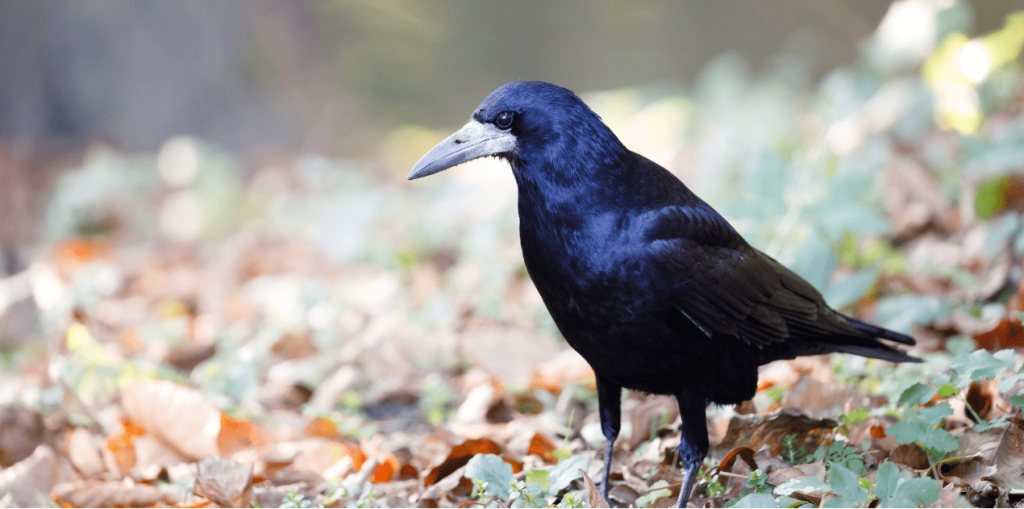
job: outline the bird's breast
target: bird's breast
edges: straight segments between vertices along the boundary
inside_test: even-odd
[[[632,320],[649,295],[649,281],[642,277],[644,257],[630,251],[638,244],[629,241],[630,229],[623,214],[606,213],[593,215],[577,221],[549,218],[545,221],[532,221],[521,217],[520,229],[523,254],[528,272],[556,322],[572,322],[577,325],[620,323]]]

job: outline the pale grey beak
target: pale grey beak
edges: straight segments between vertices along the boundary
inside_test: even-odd
[[[485,124],[472,120],[461,129],[438,144],[420,159],[407,177],[410,180],[431,175],[465,162],[482,157],[502,155],[513,151],[516,143],[516,137],[509,131],[500,129],[492,124]]]

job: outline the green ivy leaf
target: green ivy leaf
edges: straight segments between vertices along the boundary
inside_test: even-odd
[[[512,466],[497,455],[489,454],[477,454],[466,464],[464,476],[472,480],[478,480],[486,483],[485,488],[486,492],[503,500],[508,500],[510,496],[510,483],[514,481]]]

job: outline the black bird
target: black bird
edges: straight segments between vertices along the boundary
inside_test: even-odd
[[[842,352],[897,362],[918,361],[876,338],[913,346],[913,338],[842,315],[825,304],[822,295],[805,280],[745,241],[724,218],[666,169],[625,147],[599,117],[574,92],[545,82],[517,81],[502,86],[489,95],[473,113],[469,123],[428,152],[410,172],[409,180],[430,175],[467,161],[487,156],[508,160],[517,183],[521,244],[526,267],[546,306],[567,342],[587,360],[596,374],[600,420],[607,441],[602,493],[607,498],[613,444],[620,430],[621,388],[676,396],[682,420],[679,454],[686,473],[677,504],[684,508],[709,447],[705,411],[707,404],[737,404],[755,396],[758,365],[798,356]]]

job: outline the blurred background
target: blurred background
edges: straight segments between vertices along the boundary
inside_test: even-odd
[[[488,92],[513,79],[545,80],[577,91],[631,148],[668,167],[733,222],[746,238],[814,283],[835,307],[916,335],[926,353],[1024,344],[1019,317],[1024,189],[1024,79],[1021,74],[1024,16],[1019,2],[994,0],[625,2],[229,1],[91,1],[69,3],[5,0],[0,5],[0,364],[0,401],[53,407],[73,393],[88,405],[105,401],[126,378],[155,376],[191,383],[222,409],[253,416],[275,408],[356,416],[376,431],[484,419],[494,400],[466,409],[463,397],[488,379],[512,388],[552,388],[589,376],[559,337],[525,271],[518,245],[515,184],[505,164],[479,161],[412,184],[403,179],[420,155],[461,125]]]

